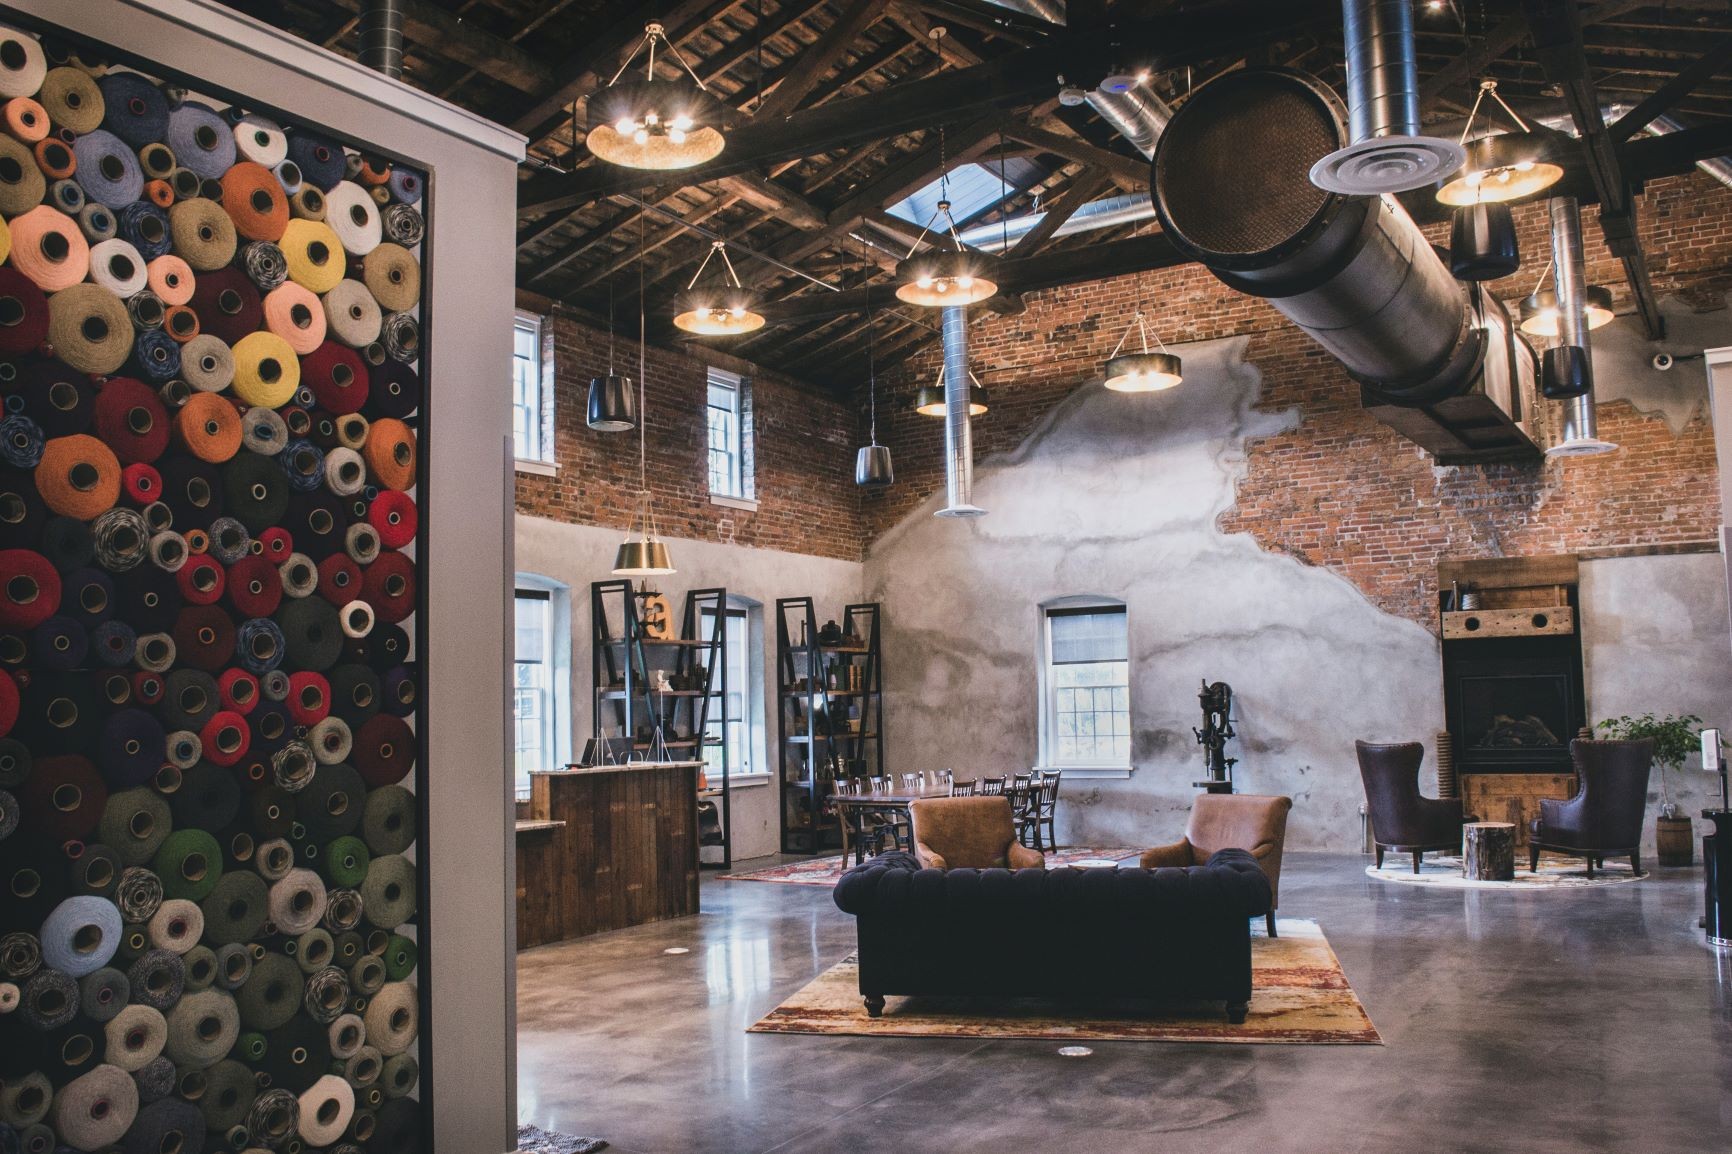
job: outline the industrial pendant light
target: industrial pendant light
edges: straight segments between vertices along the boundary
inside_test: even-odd
[[[614,348],[615,344],[613,287],[610,282],[608,323],[609,341],[609,362],[607,376],[591,378],[588,391],[587,422],[589,428],[603,432],[627,432],[636,424],[636,407],[631,378],[615,374]]]
[[[869,444],[860,448],[857,453],[855,473],[855,485],[865,488],[881,488],[890,485],[894,478],[890,447],[876,443],[875,318],[868,308],[869,348]]]
[[[940,164],[940,194],[935,209],[904,259],[897,264],[897,299],[918,306],[936,308],[967,305],[988,299],[997,293],[998,285],[993,278],[994,258],[965,246],[958,235],[948,196],[948,175],[946,167],[944,128],[939,128]],[[938,243],[924,252],[919,251],[929,235],[936,235]],[[942,247],[947,234],[953,248]],[[944,228],[934,232],[941,216]]]
[[[763,327],[766,322],[764,317],[753,309],[751,297],[742,285],[727,254],[724,241],[715,240],[679,302],[680,311],[672,322],[681,330],[701,335],[728,336],[745,334]],[[714,257],[720,254],[725,276],[716,278],[719,283],[698,287],[698,282]]]
[[[1533,195],[1555,184],[1564,175],[1562,167],[1546,159],[1544,142],[1498,93],[1495,79],[1483,79],[1460,140],[1466,150],[1466,160],[1456,174],[1440,186],[1435,196],[1442,203],[1455,206],[1492,202],[1508,202]],[[1488,94],[1508,115],[1520,131],[1512,133],[1493,133],[1467,142],[1478,110]]]
[[[589,97],[587,147],[601,160],[625,167],[648,170],[675,170],[689,168],[711,160],[722,152],[726,144],[722,131],[723,110],[669,39],[662,23],[648,23],[644,38],[605,88]],[[656,77],[655,70],[658,43],[677,61],[685,74],[672,79]],[[646,79],[621,81],[620,77],[647,47]]]
[[[1139,308],[1105,364],[1104,383],[1107,389],[1119,392],[1134,393],[1163,391],[1177,386],[1183,379],[1181,358],[1169,352],[1156,332],[1158,352],[1148,350],[1148,336],[1143,313]],[[1140,334],[1141,352],[1121,355],[1121,351],[1133,328]]]
[[[1452,275],[1460,280],[1480,282],[1499,279],[1517,272],[1520,264],[1519,247],[1511,209],[1507,203],[1493,201],[1460,206],[1453,210],[1449,262]]]
[[[1555,261],[1549,262],[1533,292],[1523,299],[1520,306],[1520,330],[1529,335],[1555,339],[1561,332],[1559,303],[1554,289],[1542,287],[1547,276],[1555,270]],[[1598,329],[1614,319],[1612,294],[1607,287],[1597,286],[1585,286],[1581,293],[1584,318],[1588,330]]]
[[[917,390],[915,410],[920,415],[941,418],[947,415],[945,368],[941,366],[934,383],[922,386]],[[969,374],[969,416],[981,416],[989,411],[986,391],[970,369]]]
[[[675,572],[668,549],[660,539],[654,515],[652,495],[647,484],[646,421],[640,419],[637,424],[639,433],[640,485],[633,523],[626,539],[618,547],[612,575],[624,577],[666,576]],[[639,292],[640,331],[639,336],[640,362],[638,407],[640,415],[645,411],[645,398],[647,320],[643,303],[644,279],[644,232],[640,217]]]

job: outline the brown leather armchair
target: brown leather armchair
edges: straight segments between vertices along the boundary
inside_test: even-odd
[[[915,857],[922,868],[950,869],[955,868],[1044,868],[1044,855],[1018,843],[1010,799],[1004,796],[931,798],[916,800],[910,806]]]
[[[1254,855],[1268,877],[1271,890],[1271,904],[1266,923],[1269,937],[1276,937],[1275,909],[1278,905],[1278,889],[1286,823],[1293,802],[1286,796],[1203,794],[1196,798],[1187,826],[1185,838],[1170,845],[1152,848],[1142,853],[1139,864],[1144,868],[1203,866],[1216,851],[1228,848],[1244,849]]]
[[[1639,874],[1639,852],[1653,752],[1653,740],[1609,741],[1572,740],[1570,748],[1579,788],[1570,800],[1541,799],[1541,815],[1530,823],[1530,872],[1536,871],[1542,849],[1586,858],[1589,877],[1606,856],[1628,856],[1633,872]]]
[[[1422,743],[1376,744],[1356,740],[1356,748],[1375,842],[1376,866],[1381,868],[1385,850],[1412,853],[1413,872],[1418,874],[1423,853],[1431,851],[1460,852],[1462,842],[1462,825],[1467,819],[1461,799],[1432,799],[1421,795],[1417,776],[1425,753]]]

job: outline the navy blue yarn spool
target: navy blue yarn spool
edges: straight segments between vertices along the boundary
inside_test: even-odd
[[[146,201],[138,201],[119,209],[117,213],[118,236],[133,245],[148,262],[166,254],[173,248],[168,216],[162,209]]]
[[[121,620],[109,620],[97,626],[91,633],[91,651],[97,664],[114,668],[121,668],[131,664],[135,653],[137,636],[132,626]]]
[[[138,371],[145,379],[160,384],[178,376],[180,369],[180,345],[162,330],[146,330],[137,333],[133,360]]]
[[[45,441],[43,430],[34,420],[21,414],[14,414],[0,421],[0,460],[13,467],[23,469],[33,469],[41,459]]]
[[[164,139],[169,125],[169,102],[159,87],[138,74],[123,72],[109,72],[97,81],[104,98],[103,128],[136,149],[146,144]]]
[[[32,655],[37,668],[65,671],[83,667],[89,651],[89,639],[87,631],[79,622],[68,616],[56,615],[45,620],[32,631]]]
[[[317,133],[297,128],[288,137],[288,158],[300,168],[303,180],[327,193],[345,178],[345,152],[336,142]]]
[[[118,790],[147,783],[164,763],[166,736],[162,726],[152,714],[142,709],[122,709],[103,719],[97,748],[99,768],[111,788]]]

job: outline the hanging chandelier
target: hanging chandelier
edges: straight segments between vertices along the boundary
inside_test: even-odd
[[[627,432],[636,424],[636,405],[631,379],[615,373],[615,346],[613,286],[610,281],[608,322],[609,344],[609,361],[607,375],[592,378],[589,384],[587,403],[587,426],[594,430],[604,432]]]
[[[1546,158],[1545,143],[1497,92],[1497,81],[1483,79],[1460,140],[1467,153],[1465,162],[1455,175],[1439,186],[1436,196],[1441,203],[1454,206],[1511,201],[1534,195],[1556,183],[1563,176],[1563,169]],[[1516,124],[1517,132],[1495,132],[1468,142],[1476,115],[1488,94]]]
[[[766,318],[753,309],[751,296],[742,285],[721,240],[715,240],[687,287],[680,303],[681,310],[672,322],[681,330],[701,335],[730,336],[745,334],[764,327]],[[711,260],[719,254],[725,273],[716,284],[698,288],[698,282]]]
[[[903,302],[923,307],[938,308],[967,305],[988,299],[997,293],[998,287],[991,270],[996,268],[994,258],[965,246],[958,234],[949,199],[944,127],[939,125],[940,174],[938,199],[934,211],[896,270],[897,298]],[[941,216],[945,227],[936,233],[940,243],[922,253],[921,246],[934,232]],[[952,247],[944,248],[941,243],[947,234]]]
[[[1521,303],[1519,311],[1521,331],[1531,336],[1556,339],[1562,330],[1560,310],[1555,288],[1542,287],[1555,268],[1555,260],[1547,265],[1534,289]],[[1614,319],[1613,298],[1610,289],[1604,286],[1589,285],[1582,292],[1582,303],[1585,325],[1590,331],[1604,326]]]
[[[660,538],[653,510],[653,498],[647,483],[647,464],[646,421],[640,418],[638,422],[640,478],[636,511],[627,537],[618,548],[612,575],[624,577],[642,577],[668,575],[675,572],[667,546]],[[641,418],[645,411],[645,384],[647,364],[647,321],[643,301],[644,279],[644,232],[640,217],[639,230],[639,356],[640,362],[638,411]]]
[[[875,317],[868,306],[869,359],[869,403],[870,421],[869,444],[860,448],[856,456],[855,484],[864,488],[882,488],[893,483],[894,476],[890,448],[876,442],[875,322]]]
[[[1168,352],[1157,331],[1156,340],[1159,351],[1151,352],[1148,347],[1148,335],[1142,310],[1138,310],[1105,364],[1104,383],[1109,390],[1128,393],[1156,392],[1174,388],[1183,381],[1181,358]],[[1141,352],[1120,354],[1133,329],[1140,334]]]
[[[653,22],[646,25],[645,36],[605,88],[589,97],[587,147],[601,160],[624,167],[648,170],[675,170],[693,167],[715,158],[725,147],[722,125],[724,111],[666,35],[663,24]],[[657,45],[661,44],[685,73],[672,79],[655,77]],[[642,81],[619,79],[647,47],[647,67]]]
[[[933,384],[920,386],[916,394],[915,411],[920,415],[941,418],[947,416],[945,369],[941,366]],[[970,369],[969,374],[969,413],[970,417],[983,415],[989,411],[986,391]]]

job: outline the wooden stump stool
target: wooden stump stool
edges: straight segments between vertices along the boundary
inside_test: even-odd
[[[1463,869],[1465,877],[1472,880],[1491,881],[1514,881],[1515,838],[1516,826],[1512,823],[1494,822],[1465,823],[1463,827],[1465,849]]]

